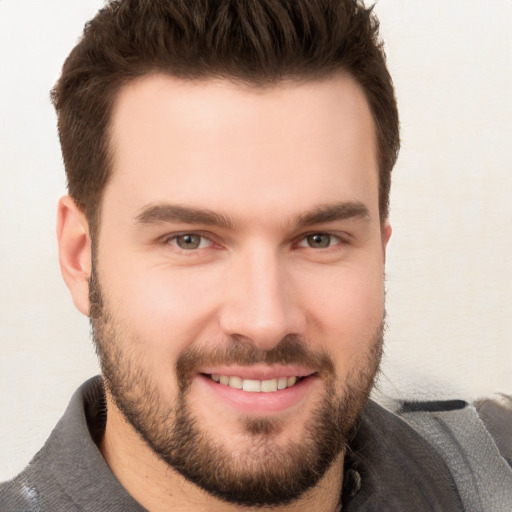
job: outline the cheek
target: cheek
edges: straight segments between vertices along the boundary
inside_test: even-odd
[[[138,372],[142,372],[159,391],[162,400],[171,402],[178,392],[175,367],[176,361],[183,351],[205,335],[205,326],[208,322],[209,314],[203,301],[198,299],[195,289],[179,279],[166,276],[164,272],[138,271],[123,276],[121,273],[111,274],[108,282],[102,283],[104,298],[114,326],[116,341],[126,365]]]
[[[382,271],[378,269],[362,268],[358,270],[352,269],[335,273],[325,282],[325,286],[317,286],[315,294],[310,294],[312,299],[310,313],[312,317],[309,324],[315,330],[308,335],[312,339],[320,338],[326,345],[326,349],[341,363],[348,366],[362,353],[369,349],[369,345],[374,341],[375,334],[380,329],[384,313],[384,288]]]
[[[215,309],[214,288],[199,270],[195,275],[185,271],[178,272],[164,266],[144,267],[133,265],[128,273],[115,272],[108,282],[108,303],[113,304],[115,316],[128,326],[143,349],[150,349],[156,358],[179,353],[191,343],[203,335],[203,331]]]

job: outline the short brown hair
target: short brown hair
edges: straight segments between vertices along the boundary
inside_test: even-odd
[[[212,77],[226,78],[258,86],[270,85],[285,79],[311,80],[324,78],[341,71],[350,74],[361,86],[369,103],[376,129],[379,170],[379,207],[381,220],[388,217],[390,177],[399,149],[399,121],[394,91],[378,32],[379,24],[372,10],[356,0],[110,0],[85,27],[83,36],[64,63],[62,74],[52,92],[52,99],[58,115],[58,127],[70,195],[87,217],[93,234],[99,226],[99,206],[111,169],[108,134],[112,106],[119,88],[136,78],[152,72],[161,72],[191,80]]]

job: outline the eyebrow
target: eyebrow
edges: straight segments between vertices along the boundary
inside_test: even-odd
[[[144,207],[136,218],[136,223],[145,225],[172,222],[179,222],[189,224],[198,224],[221,227],[227,229],[234,229],[234,223],[230,218],[222,214],[206,209],[201,209],[169,204],[157,204]],[[354,218],[370,218],[369,209],[362,203],[358,201],[343,202],[321,205],[308,212],[304,212],[296,217],[295,222],[297,228],[305,227],[323,223],[339,221]]]
[[[296,219],[296,223],[298,227],[305,227],[323,223],[339,221],[355,218],[363,218],[370,219],[370,214],[368,208],[362,203],[358,201],[347,201],[349,202],[344,202],[321,205],[311,211],[299,215]]]
[[[158,204],[145,207],[136,217],[136,222],[140,224],[151,224],[171,222],[180,222],[188,224],[199,224],[222,227],[228,229],[233,229],[233,222],[227,217],[223,215],[207,209],[200,209],[187,207],[178,205],[166,204]]]

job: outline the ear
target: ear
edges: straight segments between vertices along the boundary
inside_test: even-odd
[[[384,261],[385,263],[386,257],[386,252],[388,243],[392,233],[392,228],[390,223],[389,220],[385,220],[381,228],[381,238],[382,248]]]
[[[57,225],[57,233],[59,252],[59,260],[62,275],[67,286],[70,291],[75,305],[80,312],[88,316],[89,310],[89,280],[91,273],[91,241],[89,233],[89,227],[86,217],[69,196],[65,196],[60,199],[58,206]]]

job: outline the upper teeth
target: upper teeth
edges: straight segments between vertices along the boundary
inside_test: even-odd
[[[214,373],[211,377],[213,381],[238,389],[242,389],[248,392],[272,392],[293,386],[297,381],[297,377],[282,377],[274,379],[264,380],[257,380],[245,379],[235,376],[214,375]]]

